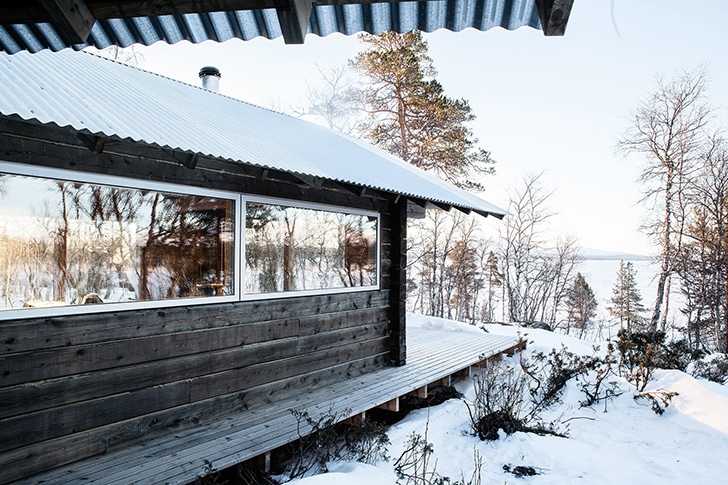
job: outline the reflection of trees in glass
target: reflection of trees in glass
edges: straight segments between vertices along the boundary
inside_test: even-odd
[[[223,241],[222,233],[224,228],[232,223],[232,207],[230,202],[209,198],[155,193],[151,203],[149,224],[146,230],[146,241],[141,250],[142,282],[144,294],[151,299],[164,299],[194,296],[212,296],[231,292],[231,271],[227,269],[232,262],[232,241]]]
[[[372,231],[365,228],[365,218],[361,216],[347,216],[342,217],[341,224],[343,228],[343,243],[344,255],[343,266],[339,273],[344,286],[363,286],[373,284],[372,273],[374,269],[374,257]]]
[[[119,289],[128,290],[127,299],[135,298],[136,289],[129,276],[136,276],[135,255],[136,238],[134,228],[143,203],[139,191],[87,184],[63,182],[55,182],[61,198],[60,211],[60,222],[56,230],[56,263],[61,274],[59,285],[70,285],[70,293],[59,291],[56,299],[82,304],[85,295],[98,294],[94,301],[118,300]]]
[[[5,307],[12,307],[11,292],[10,287],[15,285],[18,277],[17,269],[13,263],[18,259],[21,246],[9,236],[4,228],[0,228],[0,263],[2,270],[2,281],[1,294]]]
[[[299,260],[300,272],[306,276],[304,280],[305,288],[323,289],[337,286],[335,282],[330,281],[330,277],[340,265],[341,258],[338,253],[339,244],[333,249],[330,242],[338,238],[339,228],[338,218],[341,214],[321,211],[310,211],[307,225],[308,229],[304,237],[299,236],[302,248],[299,252],[301,256]]]
[[[255,293],[374,285],[376,280],[376,218],[335,212],[248,202],[246,212],[246,287],[248,292]]]
[[[66,183],[62,182],[57,182],[57,186],[61,199],[61,208],[60,223],[54,233],[55,245],[55,261],[59,274],[55,277],[56,287],[55,300],[64,300],[66,296],[65,289],[65,285],[68,278],[68,210]]]
[[[296,209],[292,208],[286,208],[284,213],[283,258],[283,291],[291,291],[296,289],[295,278],[295,258],[296,254],[295,249],[295,237],[294,237],[296,225]]]
[[[0,307],[38,306],[171,298],[231,294],[233,290],[232,256],[234,244],[233,201],[208,197],[173,194],[11,175],[6,175],[0,179],[5,190],[0,211],[0,249],[5,249],[0,260]],[[26,193],[40,194],[36,197],[25,197]]]
[[[279,220],[281,208],[277,206],[261,204],[248,203],[246,211],[246,246],[247,287],[250,291],[266,293],[278,291],[277,281],[279,273],[279,265],[282,265],[282,251],[278,243],[279,239],[275,229]]]

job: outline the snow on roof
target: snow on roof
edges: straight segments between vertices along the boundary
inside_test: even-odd
[[[14,55],[0,54],[0,114],[50,124],[96,135],[119,138],[285,172],[335,181],[425,200],[501,218],[506,211],[365,143],[342,135],[321,126],[269,110],[229,97],[86,53],[65,50],[55,53],[44,51],[34,54],[23,52]]]

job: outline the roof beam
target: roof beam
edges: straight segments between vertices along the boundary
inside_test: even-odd
[[[312,0],[276,0],[276,9],[285,44],[303,44],[309,26],[312,4]]]
[[[564,36],[566,28],[574,0],[536,0],[536,4],[542,24],[544,35],[549,36]]]
[[[314,176],[305,174],[297,173],[292,173],[291,171],[291,175],[297,179],[302,182],[307,186],[311,188],[317,189],[321,189],[323,184],[323,180],[319,177]]]
[[[71,44],[78,44],[86,42],[93,26],[96,20],[86,4],[83,0],[39,0],[43,8],[50,18],[51,22],[61,37],[64,42]]]
[[[176,161],[187,168],[193,170],[196,166],[200,159],[201,154],[197,153],[187,153],[163,148],[162,150],[168,155]]]
[[[426,208],[433,208],[431,207],[437,208],[446,212],[448,212],[452,209],[452,205],[436,201],[430,200],[428,200],[427,203]]]
[[[104,153],[103,152],[106,140],[105,136],[90,135],[79,133],[76,136],[90,151],[96,154]]]

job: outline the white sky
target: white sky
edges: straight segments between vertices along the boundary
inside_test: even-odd
[[[628,117],[640,99],[652,92],[656,73],[669,77],[680,70],[706,64],[711,83],[709,93],[712,104],[721,109],[718,117],[724,121],[728,102],[728,35],[723,27],[728,16],[728,3],[723,0],[680,1],[676,0],[575,0],[565,37],[547,38],[534,29],[450,32],[445,30],[425,35],[441,83],[449,96],[468,99],[477,118],[472,127],[481,144],[497,161],[497,175],[486,180],[485,200],[506,207],[507,194],[527,174],[543,173],[544,188],[554,192],[549,206],[559,214],[550,222],[554,234],[576,236],[583,247],[612,251],[653,253],[649,243],[637,230],[646,213],[637,180],[640,158],[626,159],[615,151],[616,141],[628,125]],[[319,77],[316,67],[339,66],[355,56],[361,47],[355,36],[334,35],[322,38],[309,34],[303,46],[286,46],[280,38],[273,41],[259,38],[246,42],[234,40],[223,43],[157,45],[140,49],[145,58],[139,67],[196,85],[200,66],[216,65],[222,73],[220,91],[229,96],[284,111],[303,102],[307,83],[317,84]],[[495,221],[487,225],[496,232]]]

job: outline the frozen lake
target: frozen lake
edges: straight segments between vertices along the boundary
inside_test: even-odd
[[[578,269],[592,288],[598,301],[597,319],[611,319],[607,307],[612,296],[612,289],[616,281],[620,263],[620,259],[585,259]],[[658,263],[651,259],[624,259],[631,262],[636,272],[636,281],[642,297],[642,303],[647,310],[644,314],[645,318],[651,316],[656,294]],[[680,285],[677,277],[673,279],[668,322],[682,322],[684,318],[679,310],[681,305]]]

